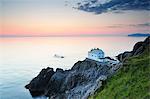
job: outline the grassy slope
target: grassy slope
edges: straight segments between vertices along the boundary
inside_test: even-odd
[[[99,89],[94,96],[91,96],[90,99],[150,99],[150,56],[148,52],[149,51],[145,51],[142,55],[130,58],[125,62],[123,67],[111,78],[106,81],[108,82],[104,85],[103,89]]]

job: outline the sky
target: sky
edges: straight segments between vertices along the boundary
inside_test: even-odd
[[[77,35],[103,35],[107,34],[112,35],[126,35],[132,33],[149,33],[150,23],[150,16],[148,12],[150,10],[148,6],[147,6],[149,3],[144,0],[140,0],[144,2],[145,2],[145,4],[145,5],[139,5],[144,3],[139,2],[134,2],[135,4],[132,4],[133,2],[131,2],[126,6],[120,6],[121,5],[126,4],[129,0],[123,0],[127,2],[121,2],[118,0],[87,0],[89,1],[85,2],[82,0],[0,0],[0,35],[3,36],[50,36]],[[121,4],[118,7],[117,3]],[[136,0],[131,0],[129,1],[134,1]],[[109,2],[111,1],[116,1],[114,2]]]

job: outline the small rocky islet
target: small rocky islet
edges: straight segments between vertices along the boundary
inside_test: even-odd
[[[85,60],[81,61],[79,61],[73,65],[73,67],[69,70],[65,70],[58,68],[54,72],[53,68],[48,67],[41,70],[41,72],[36,76],[38,77],[33,78],[30,83],[25,86],[30,92],[33,97],[36,96],[44,95],[50,98],[51,99],[86,99],[90,96],[94,94],[97,90],[98,89],[103,86],[103,83],[105,83],[107,79],[114,75],[122,66],[123,62],[128,58],[134,56],[142,54],[144,51],[146,49],[150,47],[150,37],[147,37],[145,41],[136,43],[132,51],[128,52],[125,52],[118,55],[117,58],[120,61],[115,64],[113,62],[110,58],[107,58],[111,60],[108,62],[99,62],[86,58]]]

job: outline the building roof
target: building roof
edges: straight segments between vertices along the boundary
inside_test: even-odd
[[[104,54],[104,53],[101,49],[97,48],[93,48],[95,49],[90,49],[92,50],[88,52],[98,54],[100,53]]]

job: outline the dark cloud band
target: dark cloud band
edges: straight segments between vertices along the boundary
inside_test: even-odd
[[[107,2],[103,3],[101,3],[101,0],[89,0],[84,2],[78,3],[78,5],[77,9],[89,12],[93,12],[97,14],[99,14],[112,11],[118,11],[120,12],[126,10],[148,10],[149,12],[150,8],[150,1],[148,0],[111,0]]]
[[[138,28],[143,27],[141,28],[146,27],[150,28],[148,27],[150,27],[150,23],[148,21],[147,23],[135,24],[130,24],[126,25],[122,24],[118,24],[109,26],[106,27],[111,28],[119,28],[132,27],[137,27]]]

